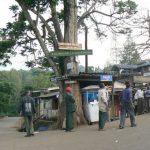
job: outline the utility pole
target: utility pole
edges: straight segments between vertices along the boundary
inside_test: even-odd
[[[86,25],[85,26],[85,50],[89,49],[88,48],[88,29]],[[85,71],[87,74],[88,70],[88,55],[85,55]]]
[[[88,48],[88,28],[84,22],[85,30],[85,50],[89,49]],[[85,55],[85,73],[88,73],[88,55]],[[85,11],[87,11],[87,0],[85,0],[86,6]]]
[[[118,46],[117,38],[117,34],[115,33],[113,33],[112,42],[111,54],[111,58],[112,64],[118,64],[119,62],[120,56],[119,58],[120,52],[120,48]]]
[[[150,36],[150,21],[149,10],[147,10],[147,16],[148,28],[149,38]]]

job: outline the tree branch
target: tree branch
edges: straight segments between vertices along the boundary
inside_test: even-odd
[[[56,49],[58,49],[58,44],[57,40],[55,36],[55,34],[48,24],[48,23],[44,18],[42,15],[38,14],[40,19],[41,19],[42,22],[45,26],[48,32],[52,39],[54,45],[54,49],[58,50]],[[35,14],[36,14],[38,13],[34,10],[30,10]]]
[[[57,76],[58,75],[59,77],[60,73],[56,65],[53,60],[49,57],[49,52],[42,38],[38,29],[35,25],[35,24],[30,15],[26,6],[25,5],[23,0],[16,0],[19,4],[23,11],[25,16],[32,28],[34,33],[36,36],[43,51],[50,65],[53,69]]]
[[[52,13],[52,20],[54,25],[56,36],[57,34],[57,38],[59,42],[63,42],[64,39],[62,34],[59,22],[57,18],[58,18],[56,10],[56,5],[52,4],[55,3],[51,0],[49,0],[50,6]]]
[[[88,18],[86,17],[90,15],[88,14],[90,14],[92,9],[94,8],[98,1],[99,0],[96,0],[88,10],[84,13],[83,13],[79,19],[77,25],[78,23],[78,28],[80,26],[85,18]]]

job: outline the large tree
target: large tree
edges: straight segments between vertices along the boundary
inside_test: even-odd
[[[135,64],[139,63],[141,61],[140,54],[139,55],[137,48],[136,50],[136,45],[132,38],[130,32],[127,37],[127,39],[124,45],[124,47],[122,51],[121,52],[120,59],[120,63],[123,64],[129,64],[127,65]]]
[[[9,60],[10,55],[14,53],[16,49],[12,49],[12,47],[16,48],[23,55],[33,55],[34,60],[26,62],[28,66],[32,67],[36,64],[47,66],[52,68],[56,76],[59,77],[66,76],[67,70],[66,65],[68,61],[72,63],[73,67],[69,74],[77,74],[78,72],[76,57],[58,57],[60,58],[50,56],[50,50],[58,51],[58,42],[73,43],[77,43],[78,28],[82,29],[91,25],[95,32],[98,37],[106,37],[108,30],[119,33],[125,33],[125,22],[135,13],[136,5],[133,1],[129,0],[123,1],[115,0],[49,0],[16,0],[20,7],[19,8],[15,5],[11,6],[10,8],[14,13],[15,22],[7,24],[7,28],[1,30],[1,37],[4,41],[0,43],[0,50],[5,50],[5,57],[3,54],[1,57],[6,59],[0,62],[6,64]],[[72,85],[75,97],[76,97],[77,111],[77,119],[80,123],[84,122],[83,112],[82,111],[81,96],[78,83],[77,82]],[[60,107],[63,100],[64,86],[64,80],[59,80],[58,84],[60,88]],[[9,42],[9,48],[7,44],[3,45],[3,42]],[[63,119],[59,119],[59,124],[62,124]]]
[[[1,71],[0,74],[0,90],[1,88],[0,93],[0,113],[3,113],[9,115],[13,115],[11,114],[16,115],[18,112],[18,106],[17,108],[19,101],[20,97],[20,93],[22,89],[22,83],[19,72],[15,71],[17,70],[12,70],[10,71]]]
[[[132,17],[132,21],[129,22],[129,25],[127,29],[130,32],[132,32],[132,36],[135,42],[135,47],[138,51],[138,52],[143,59],[148,58],[149,60],[150,52],[150,17],[149,10],[143,9],[138,11],[134,17]]]

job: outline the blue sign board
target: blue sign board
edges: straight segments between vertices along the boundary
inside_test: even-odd
[[[112,81],[113,79],[112,80],[112,75],[100,75],[100,81]]]

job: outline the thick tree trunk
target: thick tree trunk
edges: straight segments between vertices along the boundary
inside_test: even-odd
[[[65,24],[64,31],[64,42],[69,43],[77,43],[77,1],[75,0],[64,0],[64,17],[65,15],[64,22],[64,26]],[[85,123],[85,121],[83,113],[82,104],[82,100],[80,90],[79,84],[78,82],[74,82],[71,86],[73,90],[73,94],[75,98],[76,102],[77,109],[75,117],[75,124],[78,124]],[[70,74],[78,74],[78,63],[76,61],[75,57],[70,57],[65,60],[67,60],[66,63],[66,65],[68,61],[72,63],[73,65],[73,67],[69,73]],[[67,71],[66,69],[66,73],[68,73]]]

